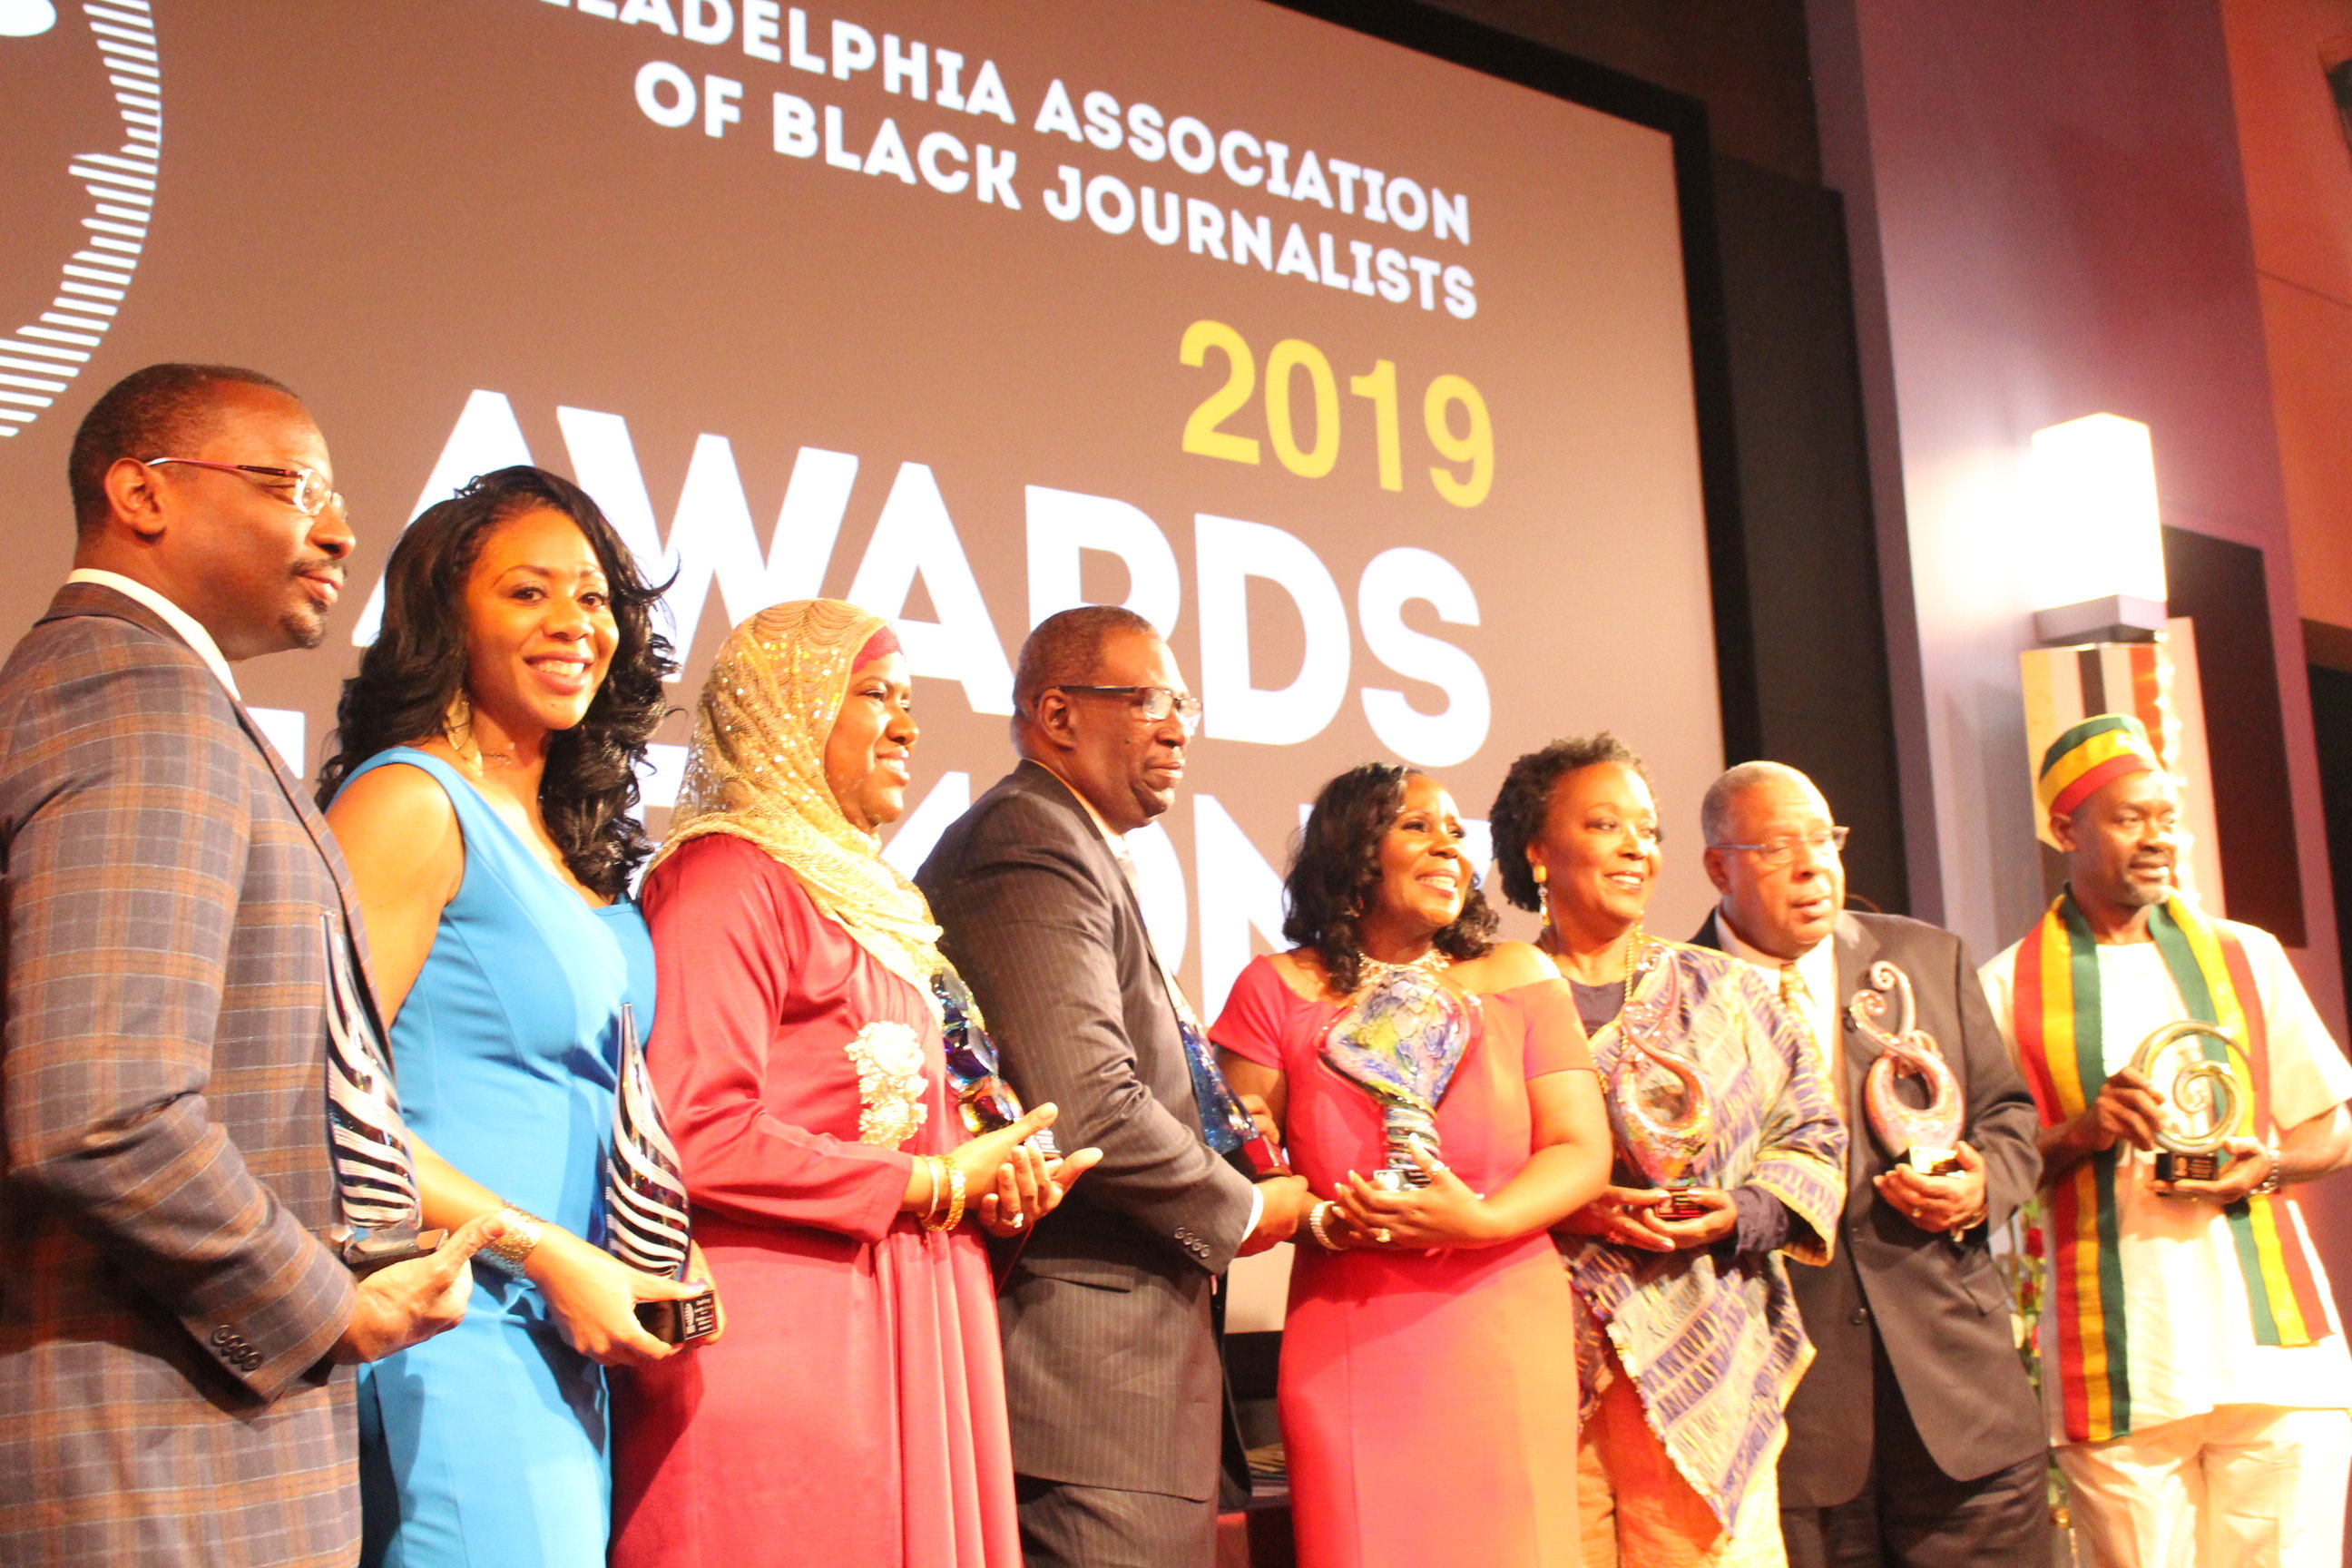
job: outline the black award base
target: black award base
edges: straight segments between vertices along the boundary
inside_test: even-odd
[[[714,1290],[707,1286],[697,1295],[681,1300],[645,1300],[635,1304],[635,1313],[642,1326],[654,1337],[670,1344],[684,1344],[715,1332],[719,1325]]]
[[[2181,1152],[2160,1150],[2155,1155],[2155,1179],[2160,1182],[2209,1181],[2216,1179],[2223,1163],[2220,1152]]]

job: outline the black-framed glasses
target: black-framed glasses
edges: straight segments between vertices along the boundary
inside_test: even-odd
[[[157,457],[142,460],[150,467],[175,464],[261,478],[250,481],[278,492],[305,515],[316,517],[331,507],[341,510],[344,502],[323,474],[308,468],[287,468],[226,463],[181,458]]]
[[[1790,864],[1801,848],[1810,848],[1818,855],[1830,858],[1839,858],[1852,830],[1845,826],[1835,826],[1803,835],[1779,837],[1761,843],[1741,844],[1728,843],[1711,846],[1716,848],[1742,850],[1754,854],[1764,866],[1775,868]]]
[[[1063,684],[1049,689],[1062,691],[1128,696],[1133,700],[1138,711],[1148,721],[1157,723],[1174,714],[1179,720],[1187,737],[1199,733],[1203,709],[1200,699],[1160,685],[1138,686],[1076,685]]]

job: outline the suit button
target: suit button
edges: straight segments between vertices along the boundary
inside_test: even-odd
[[[1850,1323],[1856,1325],[1862,1325],[1869,1320],[1870,1314],[1867,1307],[1857,1307],[1851,1312],[1849,1320]]]

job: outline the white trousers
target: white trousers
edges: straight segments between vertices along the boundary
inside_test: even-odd
[[[2239,1405],[2138,1430],[2105,1442],[2060,1445],[2054,1454],[2070,1489],[2074,1522],[2099,1568],[2341,1568],[2348,1473],[2352,1473],[2352,1412]]]

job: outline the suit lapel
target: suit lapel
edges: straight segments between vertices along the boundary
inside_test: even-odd
[[[241,701],[222,687],[239,727],[259,752],[272,777],[316,848],[335,886],[346,931],[359,963],[364,1003],[372,1016],[377,1012],[368,965],[369,953],[347,866],[325,821]],[[42,622],[88,615],[104,616],[129,622],[186,649],[189,645],[169,624],[141,603],[103,584],[85,582],[66,584],[55,596]],[[206,679],[215,679],[208,667]]]

